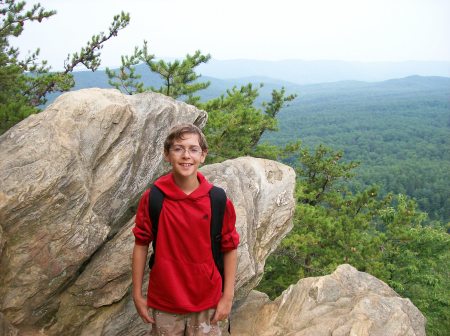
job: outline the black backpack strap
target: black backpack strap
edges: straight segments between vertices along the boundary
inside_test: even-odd
[[[223,254],[221,250],[222,233],[223,221],[224,217],[226,208],[227,197],[225,191],[219,187],[214,186],[210,191],[211,209],[211,238],[212,252],[215,263],[218,269],[222,279],[222,292],[224,287],[224,265]],[[230,317],[228,317],[228,333],[231,334],[231,324]]]
[[[160,189],[153,184],[150,189],[149,200],[149,216],[151,221],[153,238],[152,243],[153,251],[149,261],[149,266],[150,270],[153,267],[155,260],[156,244],[158,228],[159,219],[162,208],[163,201],[164,199],[164,195]]]
[[[221,235],[226,205],[227,199],[225,191],[221,188],[215,186],[210,190],[211,210],[211,224],[210,228],[212,252],[215,263],[219,271],[222,278],[222,289],[223,291],[224,279],[224,267],[223,254],[221,250],[221,245],[222,235]]]

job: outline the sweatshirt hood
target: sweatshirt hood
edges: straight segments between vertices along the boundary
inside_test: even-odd
[[[206,196],[209,192],[213,185],[199,172],[197,172],[197,178],[200,184],[198,188],[188,195],[183,192],[176,184],[172,172],[159,178],[155,183],[155,184],[164,194],[167,198],[174,200],[180,200],[189,198],[194,199],[200,198]]]

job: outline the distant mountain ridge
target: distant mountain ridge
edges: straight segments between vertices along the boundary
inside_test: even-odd
[[[297,94],[301,97],[317,94],[317,95],[324,94],[328,96],[336,94],[343,95],[350,95],[359,93],[365,90],[369,90],[373,92],[380,91],[388,91],[393,90],[397,92],[405,91],[442,90],[448,90],[450,93],[450,73],[448,77],[411,75],[400,78],[390,78],[385,80],[374,82],[348,79],[344,80],[305,84],[296,83],[281,79],[258,75],[224,78],[211,77],[202,73],[200,81],[210,81],[210,86],[205,90],[197,92],[203,101],[218,97],[234,86],[240,87],[249,83],[256,85],[263,84],[263,87],[259,89],[259,94],[258,103],[264,100],[270,100],[271,91],[285,86],[287,94]],[[77,71],[73,73],[75,81],[75,85],[72,90],[97,87],[98,88],[113,88],[109,85],[107,76],[104,70],[98,70],[94,72],[90,71]],[[141,80],[145,87],[153,86],[158,87],[162,84],[162,80],[156,74],[152,73],[142,64],[137,66],[136,72],[142,76]],[[48,96],[48,102],[46,105],[50,104],[61,93],[55,93]]]
[[[286,81],[298,84],[305,84],[331,82],[346,80],[373,81],[381,81],[389,79],[406,77],[414,75],[450,77],[450,61],[417,61],[395,62],[357,62],[325,60],[313,61],[295,60],[273,61],[245,60],[218,60],[212,59],[206,64],[199,65],[198,71],[202,75],[225,79],[256,76],[263,76]]]
[[[196,71],[204,77],[212,77],[218,79],[240,81],[245,78],[262,79],[266,82],[272,82],[276,81],[302,85],[345,81],[354,81],[375,82],[412,76],[429,76],[450,77],[450,61],[417,61],[395,62],[360,62],[338,61],[313,61],[295,60],[273,61],[249,60],[221,60],[211,59],[207,64],[201,64]],[[77,80],[77,88],[94,86],[99,87],[110,87],[104,70],[99,70],[95,72],[87,71],[78,71],[74,73]],[[143,80],[146,85],[158,85],[160,81],[157,75],[149,72],[145,65],[141,64],[136,67],[136,73],[143,75]]]

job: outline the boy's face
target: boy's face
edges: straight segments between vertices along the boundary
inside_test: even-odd
[[[193,176],[197,177],[197,171],[201,163],[204,163],[207,153],[202,150],[199,144],[199,138],[197,134],[185,133],[183,135],[183,139],[176,139],[170,148],[168,153],[165,153],[165,161],[170,163],[172,167],[172,172],[179,177],[184,178],[188,178]]]

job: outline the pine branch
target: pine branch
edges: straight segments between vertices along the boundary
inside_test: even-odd
[[[129,24],[130,18],[128,13],[123,12],[119,15],[114,16],[112,25],[109,30],[109,34],[105,35],[102,31],[99,35],[94,35],[91,40],[86,46],[81,49],[80,53],[74,53],[69,63],[70,54],[68,57],[64,65],[65,71],[58,73],[63,76],[72,72],[77,65],[82,64],[87,68],[94,71],[100,66],[100,54],[98,51],[103,48],[103,44],[111,38],[117,35],[119,30],[123,29]],[[37,106],[41,104],[44,98],[48,93],[58,91],[57,86],[57,80],[48,83],[37,89],[30,101],[33,106]],[[33,92],[29,90],[23,94],[29,95]]]

